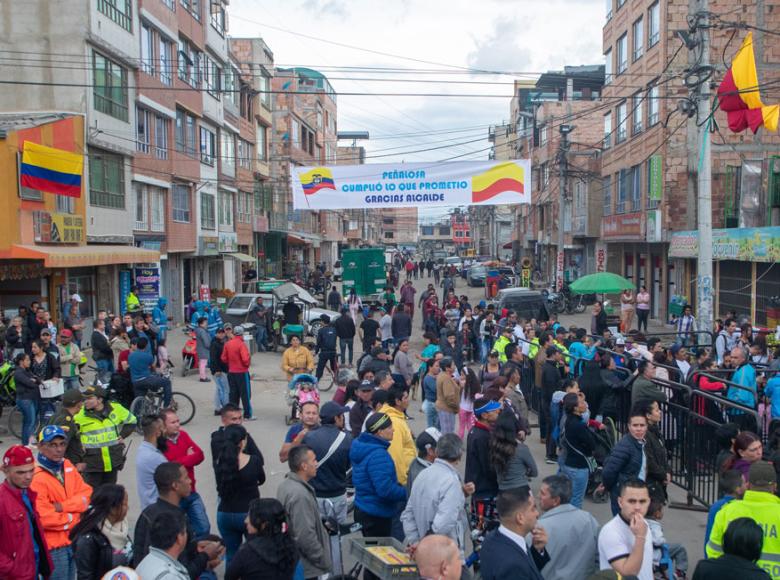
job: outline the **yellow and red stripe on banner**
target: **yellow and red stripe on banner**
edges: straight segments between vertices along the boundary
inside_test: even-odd
[[[497,165],[482,173],[472,177],[472,203],[481,203],[501,193],[508,192],[514,192],[522,195],[524,192],[524,169],[514,162],[505,162]]]
[[[20,174],[20,182],[22,186],[49,193],[77,198],[81,196],[81,187],[84,161],[83,155],[49,147],[28,141],[24,141]]]
[[[752,31],[745,38],[739,50],[733,59],[731,67],[727,72],[718,89],[718,96],[720,108],[727,113],[729,127],[732,132],[740,132],[749,127],[754,134],[762,126],[771,131],[777,131],[780,114],[780,105],[765,106],[761,99],[753,45]]]

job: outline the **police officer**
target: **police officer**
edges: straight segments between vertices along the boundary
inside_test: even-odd
[[[78,425],[81,442],[85,450],[84,459],[85,466],[83,474],[84,480],[95,489],[105,483],[116,484],[118,472],[123,468],[125,461],[125,449],[124,440],[133,433],[137,420],[130,412],[118,403],[106,400],[106,391],[98,386],[88,386],[84,391],[84,407],[74,416],[74,422]]]
[[[81,472],[85,469],[84,457],[85,451],[81,441],[79,425],[75,420],[75,416],[80,412],[83,406],[84,397],[79,389],[68,389],[62,397],[62,408],[49,420],[49,425],[54,425],[59,427],[67,434],[67,447],[65,453],[65,457]]]
[[[126,298],[126,312],[133,314],[136,313],[141,312],[141,306],[139,298],[137,296],[138,291],[138,287],[134,285],[135,286],[131,286],[130,291]]]

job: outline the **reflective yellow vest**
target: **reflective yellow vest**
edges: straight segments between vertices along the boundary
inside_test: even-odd
[[[540,346],[538,337],[534,337],[530,342],[529,351],[528,355],[531,360],[535,360],[539,350]]]
[[[568,349],[562,344],[555,340],[553,342],[556,347],[563,353],[564,363],[568,368],[570,362],[570,354]]]
[[[110,448],[118,445],[122,428],[126,424],[136,424],[136,418],[129,411],[119,404],[106,402],[111,408],[109,415],[103,418],[89,411],[84,407],[75,415],[74,420],[79,426],[80,439],[87,455],[94,456],[99,451],[104,472],[112,472],[115,468],[111,455]]]
[[[126,298],[126,312],[131,312],[129,313],[137,312],[141,310],[141,305],[139,300],[137,296],[131,291]]]
[[[500,363],[507,363],[507,357],[505,351],[506,346],[512,342],[510,339],[502,335],[495,341],[492,350],[498,352]]]
[[[764,570],[774,579],[780,579],[780,498],[768,492],[753,491],[747,490],[742,500],[734,500],[723,506],[717,514],[706,548],[707,558],[716,558],[723,555],[722,543],[724,533],[730,522],[741,517],[751,518],[763,529],[764,541],[761,556],[756,563],[758,567]]]

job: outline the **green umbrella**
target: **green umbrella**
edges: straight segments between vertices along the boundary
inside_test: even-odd
[[[619,275],[607,272],[601,272],[585,276],[571,283],[569,287],[572,293],[579,294],[595,294],[599,293],[606,294],[615,294],[627,289],[635,290],[634,285],[628,280]]]

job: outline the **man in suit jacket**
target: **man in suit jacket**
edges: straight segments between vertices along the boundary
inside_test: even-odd
[[[541,571],[551,558],[546,551],[547,535],[543,528],[537,527],[538,509],[527,487],[504,491],[499,494],[497,502],[497,511],[501,516],[499,529],[487,537],[480,552],[480,563],[483,580],[502,580],[508,578],[521,578],[529,580],[543,580]],[[526,545],[525,538],[526,534],[531,534],[532,546]]]

